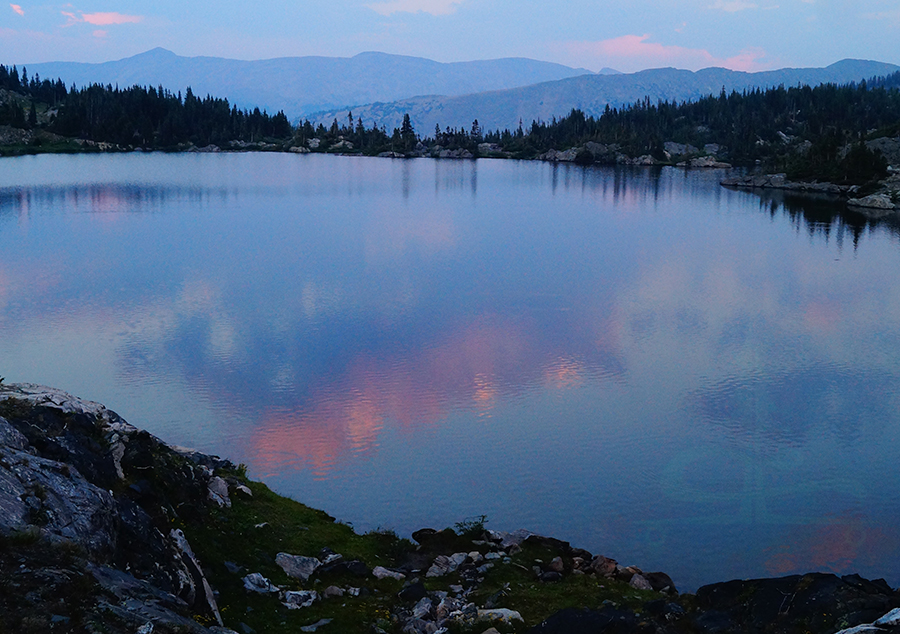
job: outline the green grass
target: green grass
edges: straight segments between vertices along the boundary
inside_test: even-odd
[[[372,575],[362,578],[347,574],[315,576],[306,584],[288,577],[274,561],[278,552],[317,557],[322,548],[327,547],[343,555],[345,560],[359,559],[372,568],[378,565],[393,567],[415,546],[391,531],[382,530],[360,535],[323,512],[278,495],[262,484],[241,478],[254,493],[251,498],[234,491],[231,509],[215,509],[204,521],[181,526],[204,567],[211,585],[219,592],[218,601],[225,625],[238,630],[243,622],[259,632],[296,632],[298,627],[326,618],[334,619],[325,631],[369,634],[376,623],[390,632],[390,610],[400,602],[396,596],[404,582],[389,579],[378,581]],[[638,591],[621,582],[584,575],[567,575],[558,583],[541,583],[530,569],[538,558],[547,563],[558,554],[550,548],[528,545],[507,564],[497,561],[469,600],[480,604],[505,587],[505,595],[496,605],[520,611],[526,623],[497,629],[505,632],[523,631],[563,608],[578,607],[600,608],[607,601],[639,612],[646,601],[660,598],[657,593]],[[242,576],[257,571],[284,589],[314,589],[321,593],[329,585],[369,588],[369,596],[335,598],[319,601],[309,608],[290,610],[281,605],[275,594],[266,596],[248,592],[243,588]],[[426,579],[423,571],[420,575],[428,590],[448,590],[451,584],[461,583],[458,574]],[[227,571],[225,560],[243,567],[237,574]],[[482,623],[469,630],[481,632],[489,626]],[[468,550],[487,550],[469,544]]]
[[[327,547],[343,555],[345,560],[359,559],[370,567],[395,565],[401,539],[386,531],[360,535],[323,512],[275,494],[261,483],[246,482],[253,492],[252,498],[234,491],[231,509],[216,509],[205,522],[181,527],[206,570],[210,583],[219,593],[218,603],[225,624],[237,630],[242,622],[259,632],[296,632],[298,627],[326,618],[334,619],[327,631],[354,632],[369,632],[376,621],[390,619],[390,608],[396,601],[396,593],[402,588],[402,582],[389,579],[378,581],[372,575],[362,578],[347,574],[321,576],[320,582],[303,584],[298,580],[289,578],[274,561],[278,552],[317,557],[321,549]],[[309,608],[290,610],[282,606],[275,595],[266,596],[248,592],[243,587],[242,576],[257,571],[284,589],[313,589],[321,593],[329,585],[370,588],[370,596],[333,598],[319,601]],[[239,573],[228,572],[225,560],[243,567]]]

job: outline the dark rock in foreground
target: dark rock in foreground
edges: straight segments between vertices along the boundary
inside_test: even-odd
[[[856,627],[854,633],[900,631],[900,596],[883,581],[825,574],[720,583],[702,587],[695,595],[680,595],[667,573],[645,571],[529,531],[487,531],[481,522],[462,523],[462,531],[423,529],[413,534],[419,547],[388,532],[359,535],[325,514],[281,497],[246,479],[228,460],[170,447],[103,407],[48,387],[0,384],[0,632],[208,633],[250,632],[481,633],[492,631],[572,634],[605,632],[690,633],[749,632],[780,634],[835,631]]]
[[[699,631],[712,633],[719,632],[833,632],[846,628],[873,622],[898,605],[899,596],[884,580],[868,581],[854,574],[841,577],[830,574],[813,573],[774,579],[740,580],[714,584],[700,588],[696,595],[698,613],[692,620]]]

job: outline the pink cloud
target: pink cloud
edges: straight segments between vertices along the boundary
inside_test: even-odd
[[[114,12],[82,14],[83,20],[90,24],[100,26],[124,24],[125,23],[137,23],[143,20],[143,16],[139,16],[127,15]]]
[[[97,38],[104,38],[108,35],[108,31],[106,30],[102,30],[98,29],[98,30],[93,31],[92,35]]]
[[[442,15],[448,15],[454,12],[463,0],[389,0],[366,5],[367,7],[380,14],[385,16],[389,16],[395,13],[417,13],[422,12],[437,16]]]
[[[74,12],[61,11],[62,15],[69,19],[65,26],[70,26],[76,23],[82,22],[97,26],[103,26],[116,25],[130,23],[137,23],[143,21],[144,17],[131,15],[122,14],[115,12],[102,12],[87,14],[81,13],[77,16]]]
[[[587,41],[569,42],[562,45],[570,55],[580,58],[582,64],[588,63],[592,57],[598,66],[613,66],[623,70],[635,70],[654,67],[671,66],[693,70],[710,67],[721,67],[742,71],[751,71],[762,70],[768,67],[762,60],[767,54],[761,49],[746,49],[737,55],[726,58],[717,57],[705,49],[695,49],[649,41],[650,34],[644,35],[626,35],[613,39],[591,42]]]
[[[24,16],[25,14],[24,10],[22,9],[20,5],[16,4],[10,4],[10,6],[14,12],[21,16]]]

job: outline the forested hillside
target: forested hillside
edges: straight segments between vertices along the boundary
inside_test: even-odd
[[[485,135],[485,139],[521,156],[534,156],[550,150],[583,146],[588,142],[617,146],[617,152],[630,156],[650,155],[661,162],[668,161],[663,144],[667,141],[694,147],[699,155],[707,144],[719,145],[717,156],[739,165],[753,165],[760,161],[769,171],[785,171],[797,178],[816,178],[838,182],[859,182],[881,173],[887,167],[883,160],[863,147],[847,152],[847,144],[859,145],[869,138],[898,136],[900,132],[900,76],[899,72],[886,77],[844,86],[829,84],[814,87],[778,88],[731,93],[680,104],[645,100],[621,109],[608,108],[600,118],[589,117],[576,110],[563,119],[547,123],[533,122],[528,131],[493,133]]]
[[[285,139],[292,135],[292,127],[283,112],[272,115],[258,110],[239,110],[224,99],[211,97],[197,98],[189,87],[183,96],[161,88],[135,86],[125,89],[109,86],[93,85],[79,89],[67,89],[61,80],[51,81],[34,76],[29,79],[25,69],[20,75],[16,67],[10,68],[0,65],[0,88],[7,92],[0,106],[0,124],[26,129],[39,128],[55,135],[115,144],[123,147],[170,148],[188,142],[201,146],[238,140],[251,142],[269,138]]]
[[[294,128],[283,113],[240,110],[221,97],[196,97],[190,88],[176,95],[163,88],[100,86],[67,89],[61,80],[51,81],[0,65],[0,124],[32,132],[14,142],[0,140],[4,153],[75,150],[107,144],[103,149],[126,150],[135,148],[176,150],[212,146],[228,149],[258,149],[463,158],[482,156],[567,160],[583,163],[618,163],[640,159],[645,163],[673,163],[696,157],[787,173],[791,178],[823,180],[843,184],[862,184],[886,176],[888,163],[870,140],[900,138],[900,72],[856,84],[805,86],[735,91],[681,103],[645,99],[624,108],[608,108],[599,116],[589,116],[576,109],[563,119],[520,125],[514,130],[484,131],[476,119],[468,129],[435,128],[431,137],[417,132],[408,114],[394,131],[367,125],[350,112],[343,121],[333,120],[329,127],[305,122]],[[567,150],[572,155],[561,159],[552,153]]]

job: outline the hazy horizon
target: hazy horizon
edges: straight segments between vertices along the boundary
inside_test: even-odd
[[[742,0],[639,0],[626,6],[575,0],[564,5],[500,0],[310,0],[299,6],[279,0],[249,6],[231,2],[219,3],[214,13],[203,7],[162,0],[151,7],[131,0],[115,4],[116,10],[90,4],[42,5],[11,3],[0,11],[0,57],[6,65],[65,61],[99,63],[124,59],[160,46],[184,57],[203,56],[247,60],[313,56],[348,57],[370,51],[450,62],[521,57],[595,71],[610,67],[626,73],[669,66],[693,71],[713,66],[753,72],[788,67],[823,67],[845,58],[900,63],[895,44],[900,26],[900,9],[886,0],[866,0],[848,5],[821,0],[792,0],[779,4]]]

